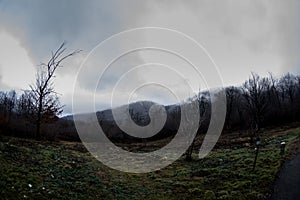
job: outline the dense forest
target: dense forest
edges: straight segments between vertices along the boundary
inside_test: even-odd
[[[275,126],[300,120],[300,77],[289,73],[277,78],[270,73],[268,77],[262,77],[252,72],[249,78],[240,86],[234,86],[226,87],[227,107],[226,118],[223,131],[246,130],[250,130],[254,133],[258,132],[260,128],[271,126]],[[0,94],[0,133],[2,134],[28,138],[34,138],[37,124],[37,100],[31,91],[23,91],[23,94],[18,94],[14,91],[2,91]],[[59,112],[53,112],[51,108],[43,107],[41,114],[41,139],[48,140],[61,140],[80,141],[78,137],[72,116],[59,118]],[[112,117],[111,110],[97,112],[97,114],[100,124],[107,135],[112,139],[116,140],[121,139],[126,141],[139,140],[122,132],[117,126]],[[168,137],[175,134],[180,122],[180,105],[169,105],[165,106],[167,113],[167,121],[163,129],[156,135],[148,139],[153,140]],[[198,133],[205,133],[210,120],[210,95],[208,91],[201,91],[200,93],[187,99],[186,103],[197,100],[199,104],[201,112],[201,122]],[[146,125],[149,121],[148,110],[153,103],[149,102],[137,102],[129,105],[130,111],[132,119],[139,125]],[[53,102],[58,102],[57,96]]]

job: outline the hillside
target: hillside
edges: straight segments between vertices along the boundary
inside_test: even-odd
[[[154,102],[148,101],[139,101],[133,103],[112,109],[108,109],[101,111],[96,112],[96,115],[101,126],[103,130],[109,138],[114,140],[118,140],[122,139],[123,141],[138,142],[143,141],[139,138],[133,137],[125,133],[119,127],[114,119],[113,112],[120,112],[120,110],[128,108],[128,112],[133,122],[140,126],[145,126],[149,124],[151,120],[150,121],[149,111],[152,106],[157,105],[163,107],[165,110],[167,115],[166,122],[162,127],[162,129],[154,136],[146,139],[149,140],[155,140],[171,136],[176,133],[179,126],[180,116],[180,106],[179,104],[163,106]],[[74,118],[81,123],[90,123],[89,119],[91,115],[95,115],[92,113],[83,114],[71,115],[61,118],[58,124],[64,121],[68,121],[73,123]],[[125,120],[129,119],[129,116],[121,119]]]
[[[0,195],[2,199],[105,199],[213,199],[264,199],[268,197],[272,189],[272,185],[283,161],[295,152],[300,133],[300,128],[290,128],[284,127],[280,129],[270,129],[261,131],[261,139],[262,143],[255,172],[251,170],[254,158],[254,147],[249,146],[250,138],[245,134],[241,137],[240,133],[231,133],[222,136],[215,149],[206,159],[198,160],[195,154],[193,161],[187,162],[182,159],[159,171],[145,174],[131,174],[119,172],[106,167],[90,155],[81,143],[71,142],[39,142],[31,140],[4,136],[0,137],[0,169],[1,177],[0,184],[1,190]],[[281,141],[287,141],[287,152],[283,157],[279,153],[279,145]],[[139,151],[139,143],[129,145],[129,150]],[[159,143],[164,141],[152,142],[148,148],[154,148]]]

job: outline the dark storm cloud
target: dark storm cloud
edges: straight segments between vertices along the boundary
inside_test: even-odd
[[[119,28],[118,15],[112,15],[116,6],[110,1],[84,1],[80,0],[68,1],[64,0],[44,1],[35,0],[27,1],[16,1],[4,0],[0,2],[1,16],[1,24],[5,26],[11,33],[20,37],[23,45],[30,51],[32,57],[37,62],[48,57],[50,50],[55,49],[61,42],[65,40],[69,42],[73,48],[89,49],[98,41],[107,37],[113,33]],[[22,32],[16,32],[20,28]]]
[[[161,22],[149,23],[151,17],[155,20],[155,16],[162,11],[166,17],[176,11],[183,10],[196,17],[198,23],[193,25],[188,16],[181,15],[182,13],[178,13],[179,20],[175,19],[171,20],[169,24],[186,24],[192,26],[199,35],[204,35],[205,41],[208,34],[212,37],[219,37],[221,33],[223,42],[229,38],[242,41],[245,46],[253,52],[257,53],[279,49],[277,53],[284,58],[283,68],[293,68],[298,63],[299,41],[299,24],[298,20],[299,16],[299,1],[281,1],[277,0],[273,1],[239,1],[235,2],[229,1],[190,1],[186,2],[178,1],[153,1],[149,2],[133,1],[99,1],[93,0],[89,1],[75,0],[70,2],[65,0],[43,1],[36,0],[24,1],[1,0],[0,3],[0,25],[21,39],[22,45],[27,49],[34,63],[38,64],[40,62],[48,59],[51,50],[56,49],[61,42],[66,40],[69,44],[70,49],[79,48],[87,52],[98,43],[113,34],[128,28],[158,24]],[[69,67],[65,67],[60,73],[66,73],[70,72]],[[178,25],[179,30],[181,25]]]
[[[300,1],[294,0],[283,1],[279,0],[267,0],[221,1],[217,0],[187,1],[176,0],[172,1],[163,0],[143,1],[138,0],[128,1],[68,0],[53,0],[49,1],[35,0],[20,1],[12,0],[0,0],[0,31],[4,30],[17,38],[30,56],[34,65],[48,60],[51,50],[55,50],[61,42],[67,41],[69,50],[82,49],[84,53],[67,61],[64,66],[58,72],[58,85],[64,95],[64,104],[70,105],[71,100],[72,84],[65,84],[64,79],[72,82],[82,60],[95,45],[112,35],[124,30],[137,27],[154,26],[159,26],[178,30],[191,36],[204,45],[218,63],[221,72],[226,83],[231,84],[241,83],[249,74],[250,70],[260,73],[267,71],[273,71],[277,74],[289,71],[300,73],[299,66],[299,44],[300,26],[299,19]],[[93,91],[95,87],[93,80],[97,78],[93,72],[99,66],[95,65],[91,70],[86,72],[79,81],[81,86],[86,90]],[[115,66],[103,80],[102,86],[104,95],[106,89],[111,88],[121,74],[120,66]],[[145,62],[142,58],[138,54],[133,58],[128,58],[122,63],[124,67]],[[233,77],[233,72],[239,76]],[[1,87],[6,85],[2,83]]]

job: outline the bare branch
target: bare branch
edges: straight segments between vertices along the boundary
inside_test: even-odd
[[[66,51],[65,42],[63,42],[55,52],[51,51],[51,57],[47,63],[40,63],[40,69],[37,73],[35,85],[29,85],[34,102],[33,102],[36,108],[36,125],[37,123],[36,138],[41,140],[40,129],[41,123],[47,119],[57,118],[55,117],[62,112],[63,105],[62,107],[59,102],[58,93],[54,89],[54,85],[53,78],[55,77],[55,73],[58,67],[61,67],[61,63],[68,58],[75,55],[82,50],[76,50],[68,54],[63,55]]]

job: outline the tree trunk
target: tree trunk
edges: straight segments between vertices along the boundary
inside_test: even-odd
[[[39,100],[39,104],[37,116],[36,129],[36,140],[41,140],[41,134],[40,130],[41,126],[41,121],[42,115],[41,117],[42,113],[42,99],[40,96]]]
[[[188,161],[192,161],[192,153],[194,148],[194,144],[195,140],[194,140],[191,145],[186,152],[185,160]]]

